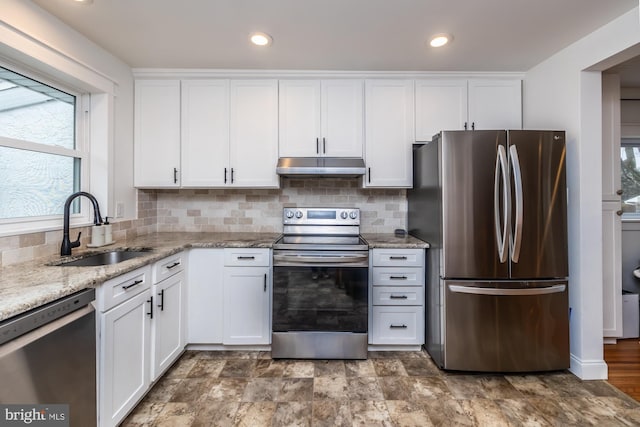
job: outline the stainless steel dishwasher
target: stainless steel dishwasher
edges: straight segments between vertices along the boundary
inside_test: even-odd
[[[0,404],[68,404],[70,426],[86,427],[97,425],[96,406],[96,334],[95,311],[91,303],[95,298],[95,289],[86,289],[20,315],[0,322],[0,376],[3,385],[0,389]]]

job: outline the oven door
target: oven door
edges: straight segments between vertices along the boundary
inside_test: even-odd
[[[273,286],[273,312],[272,323],[274,332],[344,332],[367,333],[368,313],[368,253],[353,251],[337,252],[321,251],[295,252],[295,254],[284,254],[274,251]]]

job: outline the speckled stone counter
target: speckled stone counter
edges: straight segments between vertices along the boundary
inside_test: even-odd
[[[40,259],[0,269],[0,321],[81,290],[91,287],[96,287],[107,280],[189,248],[257,247],[262,248],[270,248],[278,237],[278,233],[157,233],[139,237],[94,250],[73,250],[73,256],[63,258],[66,260],[72,260],[90,252],[101,252],[126,248],[152,248],[148,255],[111,265],[95,267],[71,267],[51,266],[46,264],[56,263],[64,260],[58,256]]]
[[[405,248],[416,249],[420,249],[429,248],[429,244],[412,236],[398,237],[392,233],[386,234],[362,234],[362,236],[367,242],[370,248],[397,248],[401,249]]]

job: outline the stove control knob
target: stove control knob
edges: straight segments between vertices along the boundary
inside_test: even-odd
[[[295,214],[296,218],[302,218],[303,214],[301,211],[296,211]]]
[[[343,219],[347,219],[348,217],[348,215],[346,211],[342,211],[340,215],[341,218]]]
[[[357,217],[357,212],[355,211],[351,211],[349,215],[350,218],[352,219],[356,219]]]
[[[290,218],[289,219],[293,218],[294,214],[293,211],[287,210],[285,214],[286,218]]]

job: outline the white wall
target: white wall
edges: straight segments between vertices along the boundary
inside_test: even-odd
[[[125,206],[125,217],[134,218],[136,211],[136,198],[133,186],[133,76],[129,66],[57,19],[28,1],[20,0],[2,0],[0,19],[0,56],[17,64],[53,78],[92,95],[91,138],[92,161],[91,168],[91,190],[106,209],[101,209],[111,216],[115,213],[115,201],[123,201]],[[114,169],[117,164],[117,174]]]
[[[602,284],[601,147],[602,141],[601,102],[601,76],[600,71],[637,53],[634,46],[640,44],[640,23],[638,12],[636,8],[544,61],[527,72],[523,86],[523,121],[526,128],[544,128],[565,129],[567,133],[567,179],[569,190],[569,231],[571,370],[582,379],[598,379],[607,377],[607,368],[603,358],[602,319]]]

